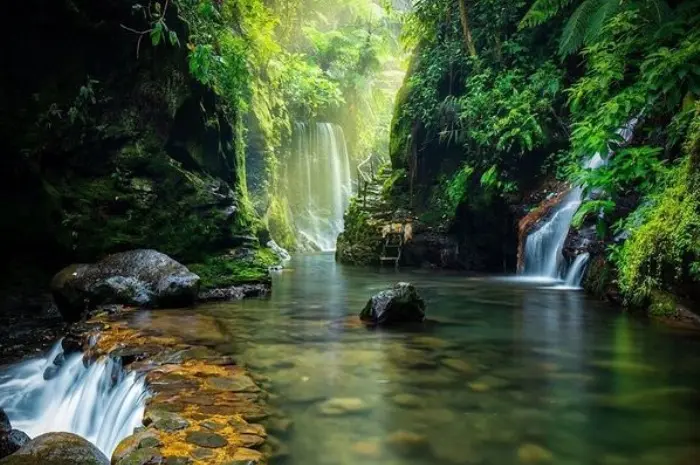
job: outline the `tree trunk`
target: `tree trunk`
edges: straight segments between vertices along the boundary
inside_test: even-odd
[[[466,1],[468,0],[458,0],[460,8],[460,17],[463,33],[465,45],[468,52],[472,57],[476,57],[477,54],[472,37],[469,22],[468,11]]]

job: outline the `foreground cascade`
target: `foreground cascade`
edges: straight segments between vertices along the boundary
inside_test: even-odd
[[[405,323],[419,323],[425,320],[425,306],[424,302],[413,285],[409,283],[399,282],[393,288],[381,292],[372,297],[367,303],[365,307],[360,314],[360,319],[372,325],[383,326],[390,326]]]
[[[33,359],[11,367],[0,375],[0,408],[5,410],[13,426],[33,437],[54,431],[63,431],[73,433],[87,439],[106,455],[110,455],[120,441],[132,433],[135,428],[141,426],[148,392],[142,377],[126,373],[119,362],[110,358],[104,358],[85,366],[81,352],[65,356],[60,342],[43,358]]]

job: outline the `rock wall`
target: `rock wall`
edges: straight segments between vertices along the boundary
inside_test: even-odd
[[[162,43],[153,47],[148,36],[139,42],[139,35],[124,28],[148,29],[135,1],[123,0],[53,2],[46,0],[28,0],[7,11],[1,35],[7,45],[7,65],[0,78],[0,137],[3,155],[0,159],[0,194],[4,198],[0,226],[4,232],[0,247],[3,257],[3,276],[20,264],[44,268],[49,274],[67,262],[91,261],[107,253],[136,248],[155,248],[184,263],[199,262],[224,249],[255,241],[259,223],[246,203],[245,161],[238,135],[236,109],[226,111],[212,91],[197,84],[187,71],[187,25],[180,20],[172,4],[165,21],[180,37],[180,46]]]

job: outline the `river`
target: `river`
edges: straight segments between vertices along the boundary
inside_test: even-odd
[[[641,320],[585,296],[582,292],[542,287],[536,283],[494,278],[474,278],[430,270],[393,271],[351,268],[336,264],[331,255],[296,256],[289,268],[274,278],[272,299],[201,306],[197,311],[161,311],[139,314],[139,324],[179,333],[233,356],[267,378],[272,403],[295,422],[291,434],[282,439],[290,465],[322,465],[379,464],[386,465],[554,463],[558,465],[691,465],[700,455],[700,427],[697,422],[700,379],[700,340],[697,335]],[[412,281],[426,300],[428,317],[436,321],[418,332],[366,330],[354,318],[372,294],[398,281]]]

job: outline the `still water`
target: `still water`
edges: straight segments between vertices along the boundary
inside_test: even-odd
[[[446,274],[425,270],[407,271],[354,269],[335,264],[331,255],[295,257],[289,269],[275,277],[272,299],[203,306],[186,318],[210,319],[217,334],[190,334],[233,356],[267,378],[272,403],[294,426],[280,439],[286,462],[295,465],[401,465],[462,464],[498,465],[550,463],[560,465],[692,465],[700,463],[700,335],[676,330],[636,319],[574,291],[546,288],[534,283]],[[436,322],[417,332],[365,330],[354,318],[372,294],[400,280],[414,283],[426,301],[428,316]],[[186,322],[172,323],[170,330],[188,332]]]

